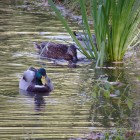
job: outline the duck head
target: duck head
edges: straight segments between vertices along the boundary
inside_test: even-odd
[[[41,47],[40,45],[35,42],[34,43],[34,47],[37,52],[40,53]]]
[[[77,49],[75,45],[70,45],[68,48],[67,53],[71,55],[72,57],[73,55],[73,59],[72,62],[75,63],[78,61],[77,54]]]
[[[43,42],[39,44],[35,42],[34,43],[34,47],[36,51],[40,54],[42,50],[46,45],[46,42]]]
[[[46,71],[44,68],[39,68],[41,69],[37,69],[39,70],[37,71],[35,76],[36,78],[36,85],[46,85],[47,83],[46,76],[47,78]]]

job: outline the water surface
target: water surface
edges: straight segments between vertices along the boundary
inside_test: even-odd
[[[116,70],[95,70],[94,65],[95,64],[79,66],[75,69],[68,68],[66,63],[62,65],[57,65],[52,61],[44,59],[40,59],[38,54],[35,51],[33,47],[33,42],[38,41],[48,41],[52,39],[57,42],[62,42],[61,38],[71,42],[70,37],[59,20],[54,16],[50,15],[47,11],[43,11],[36,7],[33,9],[29,9],[24,5],[20,5],[16,3],[13,5],[8,1],[0,1],[0,139],[18,139],[49,139],[68,139],[74,137],[79,137],[83,136],[91,130],[95,130],[96,131],[105,129],[105,125],[103,121],[103,114],[97,113],[97,119],[93,120],[94,101],[91,102],[90,96],[93,91],[92,87],[93,85],[93,81],[98,78],[100,74],[108,73],[110,80],[114,81],[121,73],[122,75],[119,79],[126,83],[129,83],[133,85],[132,93],[136,94],[131,96],[137,103],[140,99],[139,82],[137,78],[139,76],[140,64],[136,65],[127,65],[135,68],[129,68],[125,69],[121,66]],[[26,94],[18,89],[18,83],[23,73],[29,66],[33,66],[37,68],[42,67],[46,68],[48,76],[52,79],[55,87],[54,91],[47,95]],[[69,22],[69,24],[73,30],[77,30],[80,28],[74,23]],[[139,117],[138,113],[135,117]],[[132,114],[128,115],[132,117]],[[128,121],[127,123],[131,125]]]

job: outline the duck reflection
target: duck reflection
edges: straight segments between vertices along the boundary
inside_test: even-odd
[[[46,103],[44,97],[43,96],[39,94],[35,94],[34,96],[35,110],[38,111],[43,111],[45,107]]]
[[[26,96],[31,97],[29,98],[34,98],[34,103],[35,111],[44,111],[46,104],[46,102],[44,96],[49,96],[50,93],[49,92],[45,93],[31,92],[26,91],[22,90],[19,90],[19,93]]]

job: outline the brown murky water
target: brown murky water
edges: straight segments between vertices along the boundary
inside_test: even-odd
[[[59,20],[55,17],[44,11],[38,10],[38,8],[32,9],[27,9],[25,5],[19,8],[16,1],[14,6],[9,3],[11,2],[4,0],[6,2],[0,1],[0,140],[38,139],[52,140],[58,139],[65,140],[74,137],[80,137],[85,135],[89,130],[97,130],[95,131],[106,129],[100,118],[97,123],[92,121],[92,112],[91,110],[94,105],[94,101],[91,102],[89,96],[92,92],[92,82],[101,74],[109,73],[110,79],[115,80],[121,72],[123,76],[119,79],[132,84],[136,87],[131,91],[137,95],[132,97],[137,101],[140,101],[139,82],[137,78],[139,76],[140,68],[140,64],[136,66],[134,64],[134,69],[105,70],[94,70],[94,64],[79,66],[75,69],[71,69],[64,65],[55,65],[53,61],[39,59],[39,57],[36,53],[33,47],[33,42],[38,41],[48,41],[52,39],[56,41],[63,42],[59,39],[64,39],[68,41],[72,41]],[[51,77],[55,87],[55,90],[50,95],[46,96],[31,94],[30,95],[18,90],[18,83],[23,71],[32,66],[38,68],[42,66],[46,68],[48,76]],[[79,27],[75,24],[69,23],[69,24],[73,30],[77,30]]]

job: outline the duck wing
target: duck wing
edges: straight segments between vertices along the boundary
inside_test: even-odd
[[[65,45],[64,44],[60,44],[50,43],[47,48],[45,55],[46,57],[50,58],[59,59],[63,59],[65,54],[67,53],[68,47]]]
[[[62,53],[66,53],[68,48],[68,46],[64,44],[60,44],[50,43],[48,46],[48,51],[53,52],[57,52],[57,51]]]

